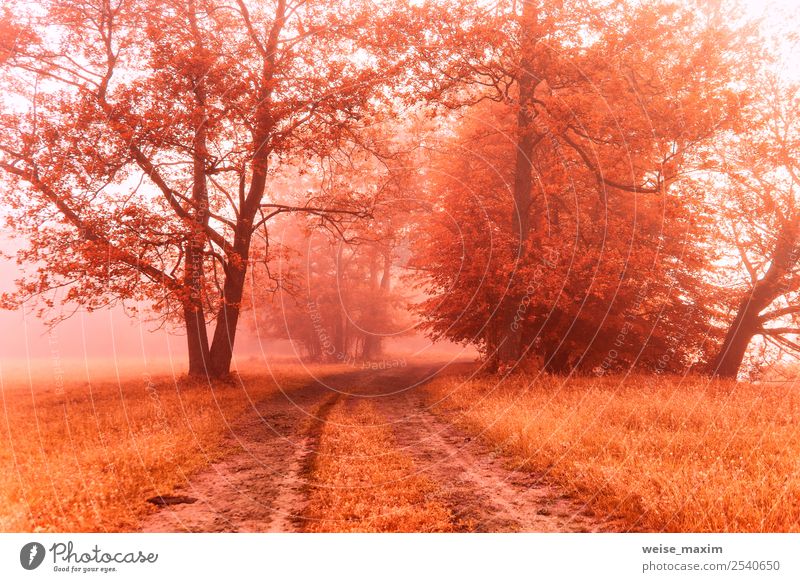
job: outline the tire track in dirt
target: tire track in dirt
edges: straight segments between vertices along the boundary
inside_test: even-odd
[[[406,395],[387,398],[381,408],[393,424],[396,440],[406,453],[413,457],[419,470],[439,484],[456,518],[470,525],[470,530],[478,532],[568,532],[617,531],[624,526],[612,520],[599,520],[591,515],[585,505],[565,495],[556,487],[547,484],[528,472],[509,469],[506,462],[487,446],[427,411],[421,397]]]
[[[326,414],[339,396],[319,383],[315,382],[286,394],[280,392],[256,404],[256,409],[235,422],[224,443],[234,450],[207,469],[190,477],[189,482],[175,493],[198,499],[194,503],[168,506],[142,520],[140,530],[148,532],[282,532],[299,531],[298,522],[305,506],[307,483],[307,466],[313,455]]]
[[[492,449],[430,412],[424,398],[424,384],[432,374],[431,368],[410,369],[400,385],[396,374],[378,375],[359,387],[359,395],[371,398],[382,415],[386,417],[392,428],[398,448],[414,460],[416,470],[437,483],[455,518],[473,532],[564,532],[625,531],[625,525],[619,520],[595,518],[584,504],[567,496],[557,487],[547,484],[539,477],[527,471],[508,469],[508,461],[497,455]]]
[[[303,452],[293,458],[292,462],[278,488],[278,494],[274,503],[275,512],[269,527],[266,531],[275,533],[297,531],[301,531],[304,521],[303,516],[307,502],[309,491],[312,485],[309,480],[319,448],[320,439],[325,425],[325,421],[340,397],[338,392],[328,396],[310,421],[310,425],[306,435],[301,440],[299,450]]]

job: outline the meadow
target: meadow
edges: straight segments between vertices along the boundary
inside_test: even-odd
[[[681,532],[800,532],[800,396],[794,383],[755,384],[660,376],[580,378],[566,378],[543,375],[518,375],[501,382],[495,377],[462,377],[436,379],[428,388],[432,410],[491,444],[499,452],[508,455],[510,466],[538,474],[543,481],[554,483],[586,503],[597,514],[623,517],[630,530]]]
[[[164,374],[129,374],[119,379],[105,374],[93,381],[5,378],[0,395],[0,531],[60,532],[65,531],[136,531],[141,517],[156,510],[146,499],[170,493],[175,487],[185,483],[190,475],[208,466],[227,452],[222,439],[233,423],[261,399],[280,390],[289,392],[310,382],[311,371],[303,366],[287,364],[274,367],[270,373],[244,374],[227,383],[196,382]],[[322,366],[314,371],[324,374]]]
[[[562,377],[528,374],[506,377],[470,375],[475,366],[464,366],[439,376],[422,388],[430,412],[488,446],[508,468],[520,471],[580,502],[596,519],[615,519],[629,531],[717,532],[800,532],[800,397],[792,382],[754,384],[661,376]],[[353,370],[341,365],[307,367],[287,362],[267,368],[252,367],[226,383],[195,382],[166,373],[103,376],[84,381],[4,376],[0,399],[0,531],[136,531],[142,518],[157,510],[146,499],[171,493],[230,452],[225,437],[261,400],[307,386],[313,377],[352,377]],[[463,531],[471,526],[459,522],[442,483],[422,450],[400,446],[381,399],[357,404],[345,398],[334,402],[327,416],[310,432],[317,435],[306,473],[308,485],[302,531]]]

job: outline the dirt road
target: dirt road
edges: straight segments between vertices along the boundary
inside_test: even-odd
[[[367,400],[392,431],[394,447],[412,460],[410,473],[426,475],[438,489],[437,497],[443,500],[461,530],[487,532],[520,531],[553,532],[615,530],[620,525],[591,517],[585,507],[527,472],[515,471],[491,450],[426,410],[423,385],[439,370],[429,364],[380,371],[356,371],[317,382],[258,403],[256,411],[235,423],[227,439],[233,452],[207,470],[195,475],[185,489],[173,493],[197,501],[166,506],[142,521],[141,530],[150,532],[181,531],[224,532],[291,532],[304,530],[304,515],[310,491],[327,484],[313,482],[312,471],[321,435],[326,429],[326,417],[333,406],[349,408]]]

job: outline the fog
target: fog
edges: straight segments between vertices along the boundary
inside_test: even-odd
[[[79,309],[66,319],[51,328],[35,314],[36,302],[30,304],[15,310],[0,310],[0,383],[12,385],[22,381],[46,382],[64,378],[70,381],[104,380],[133,375],[150,374],[164,374],[178,376],[186,373],[187,353],[185,338],[178,329],[160,327],[157,322],[147,320],[147,311],[142,309],[143,318],[130,317],[121,306],[92,312]],[[251,312],[245,312],[237,336],[233,367],[238,370],[263,369],[268,362],[282,362],[303,357],[299,347],[288,341],[268,338],[265,330],[258,327]],[[447,342],[433,344],[422,335],[413,333],[384,341],[386,358],[433,359],[475,358],[475,348],[460,346]],[[23,271],[13,260],[4,257],[0,262],[0,292],[10,292]],[[4,237],[0,242],[0,251],[13,253],[18,245]],[[56,306],[50,316],[56,316],[62,308],[69,314],[75,306]]]

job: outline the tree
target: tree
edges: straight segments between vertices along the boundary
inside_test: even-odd
[[[760,98],[749,110],[749,131],[732,137],[725,147],[720,147],[716,174],[708,181],[724,192],[724,216],[728,225],[732,245],[739,253],[734,263],[744,276],[737,286],[732,319],[728,323],[723,343],[710,368],[713,375],[736,379],[748,348],[756,336],[762,336],[766,342],[791,351],[800,351],[800,345],[792,336],[800,335],[798,292],[800,288],[800,212],[798,196],[800,189],[800,128],[797,121],[800,110],[800,87],[781,81],[773,76],[766,76],[759,85]]]
[[[306,212],[334,220],[346,214],[367,215],[369,200],[337,199],[324,190],[277,200],[268,186],[284,163],[318,166],[342,145],[360,142],[360,129],[376,122],[392,88],[407,70],[407,40],[414,23],[403,3],[304,1],[191,0],[187,2],[144,0],[97,1],[47,0],[34,10],[21,3],[5,9],[0,55],[2,89],[6,95],[0,129],[0,166],[9,178],[3,190],[4,199],[18,210],[9,225],[23,232],[38,234],[24,259],[44,259],[36,280],[23,283],[23,291],[40,291],[71,284],[69,299],[94,303],[147,297],[161,314],[182,317],[187,333],[191,374],[225,376],[229,371],[254,234],[284,212]],[[211,339],[206,329],[207,319],[217,322]]]
[[[447,211],[459,217],[458,228],[466,232],[467,252],[457,250],[437,261],[436,249],[449,247],[459,233],[448,227],[435,229],[418,263],[437,264],[429,289],[435,297],[423,306],[431,331],[459,341],[479,341],[493,365],[518,363],[527,355],[540,355],[546,368],[558,372],[598,366],[610,352],[615,367],[623,363],[609,343],[634,338],[622,314],[643,307],[637,297],[646,286],[645,312],[665,330],[653,336],[642,321],[641,337],[649,338],[652,355],[678,349],[681,358],[667,357],[669,368],[701,358],[694,339],[684,347],[673,347],[668,330],[690,330],[695,339],[708,327],[708,287],[702,284],[704,224],[709,216],[693,186],[680,178],[703,163],[698,153],[722,131],[735,125],[746,93],[733,87],[746,66],[740,55],[750,49],[749,31],[732,29],[725,11],[661,3],[644,5],[620,2],[601,7],[531,0],[493,16],[506,23],[507,38],[488,58],[477,51],[465,69],[473,90],[463,97],[468,104],[494,99],[502,107],[467,111],[485,123],[483,129],[467,129],[457,147],[486,161],[480,169],[463,154],[445,170],[466,188],[445,182]],[[570,276],[561,280],[550,264],[552,252],[568,265]],[[492,316],[475,327],[461,308]],[[646,357],[631,345],[628,362]],[[464,265],[463,255],[479,257],[478,265]]]
[[[575,175],[576,160],[567,171],[556,156],[538,156],[536,177],[547,207],[546,227],[529,235],[537,257],[520,268],[510,287],[506,273],[517,257],[517,242],[507,210],[510,184],[514,171],[514,147],[505,128],[513,125],[513,109],[503,104],[483,104],[460,127],[456,138],[437,155],[429,187],[433,211],[418,230],[425,232],[416,250],[416,264],[424,269],[431,298],[420,305],[426,328],[436,337],[477,344],[489,359],[496,353],[504,319],[496,315],[508,293],[521,297],[510,322],[526,349],[525,358],[556,374],[574,370],[605,372],[637,366],[651,370],[674,371],[703,360],[702,343],[715,340],[708,332],[715,305],[703,272],[713,223],[701,191],[684,189],[681,199],[654,196],[632,197],[628,193],[609,191],[602,200],[592,179]]]
[[[354,362],[375,360],[381,355],[383,337],[396,333],[399,298],[390,292],[391,271],[394,259],[389,240],[349,242],[311,225],[290,224],[280,235],[281,244],[292,247],[274,271],[284,284],[272,301],[273,308],[265,310],[258,307],[265,304],[262,292],[256,290],[254,305],[256,326],[268,336],[288,339],[300,345],[310,361]]]
[[[353,157],[341,184],[342,188],[351,189],[375,184],[377,195],[371,216],[367,219],[336,223],[334,227],[311,216],[287,216],[273,235],[271,245],[278,245],[283,251],[274,254],[268,270],[256,272],[252,282],[254,323],[269,336],[289,339],[299,344],[312,361],[372,361],[382,354],[384,337],[400,333],[404,310],[402,294],[392,290],[393,271],[403,250],[402,233],[410,209],[408,179],[411,166],[398,162],[399,156],[390,156],[381,163],[374,159],[361,160],[360,165]],[[265,276],[276,282],[277,294],[270,300],[267,296],[274,293]],[[260,308],[268,303],[275,306],[268,309]]]

